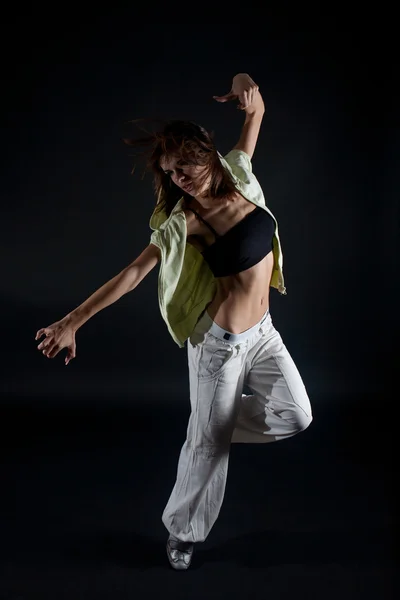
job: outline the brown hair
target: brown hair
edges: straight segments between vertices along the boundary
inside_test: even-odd
[[[163,170],[160,165],[160,160],[162,156],[174,154],[184,163],[206,166],[204,177],[211,175],[210,185],[207,194],[216,199],[221,199],[227,197],[236,191],[233,179],[230,174],[223,166],[220,160],[215,146],[212,137],[204,128],[191,121],[173,120],[167,122],[162,129],[139,139],[124,139],[125,144],[138,148],[143,146],[148,148],[147,153],[146,169],[153,172],[153,184],[157,199],[155,213],[165,211],[168,218],[179,199],[183,196],[189,199],[190,195],[177,186]]]

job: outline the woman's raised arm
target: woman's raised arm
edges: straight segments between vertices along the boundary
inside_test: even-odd
[[[213,96],[219,102],[226,102],[231,100],[238,99],[239,103],[238,108],[246,112],[246,116],[245,120],[238,143],[233,147],[245,152],[251,159],[254,153],[265,109],[264,103],[258,87],[248,74],[244,73],[239,73],[233,79],[231,91],[224,96]]]

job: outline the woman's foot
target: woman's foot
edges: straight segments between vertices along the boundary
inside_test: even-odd
[[[177,570],[186,570],[190,565],[194,548],[194,544],[189,542],[182,542],[170,535],[168,539],[166,548],[169,561],[172,567]]]

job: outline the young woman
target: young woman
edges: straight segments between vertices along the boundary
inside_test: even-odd
[[[221,103],[236,98],[246,117],[238,143],[224,158],[218,153],[208,132],[193,122],[173,121],[146,139],[126,141],[133,145],[151,143],[149,166],[153,169],[157,203],[150,221],[152,232],[149,244],[133,262],[60,321],[38,331],[35,340],[45,336],[37,347],[47,358],[54,358],[63,348],[67,348],[66,365],[76,356],[75,333],[89,318],[135,288],[156,265],[160,263],[158,290],[160,310],[173,339],[181,348],[187,343],[191,410],[187,433],[179,458],[176,481],[162,518],[168,532],[167,553],[171,566],[178,570],[187,569],[191,561],[194,544],[205,540],[219,514],[225,490],[230,446],[231,442],[262,443],[285,439],[305,429],[312,420],[310,402],[300,374],[273,323],[269,310],[269,289],[274,286],[281,294],[286,294],[282,270],[283,260],[276,219],[266,206],[262,190],[252,171],[251,163],[264,113],[264,104],[258,87],[248,74],[235,75],[229,95],[214,98]],[[253,391],[249,396],[242,393],[244,383]]]

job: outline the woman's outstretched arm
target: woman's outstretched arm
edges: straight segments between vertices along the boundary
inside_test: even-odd
[[[238,108],[246,112],[246,116],[245,120],[238,143],[233,147],[245,152],[251,159],[254,153],[265,109],[264,103],[261,94],[257,85],[247,73],[239,73],[233,79],[231,91],[224,96],[213,96],[219,102],[224,102],[236,99],[239,100]]]
[[[76,355],[76,348],[75,335],[77,330],[93,316],[100,311],[118,300],[124,295],[133,290],[156,265],[160,260],[161,256],[160,249],[153,244],[149,244],[141,254],[129,265],[113,278],[107,282],[97,290],[79,306],[60,320],[47,327],[38,330],[35,337],[36,341],[44,335],[45,339],[39,343],[37,349],[49,358],[54,358],[63,348],[67,348],[68,352],[65,361],[66,366]]]
[[[97,290],[79,306],[68,315],[76,328],[80,327],[93,316],[100,311],[118,300],[124,295],[132,291],[156,265],[160,259],[160,248],[150,243],[139,256],[129,265],[113,278],[107,282]]]

